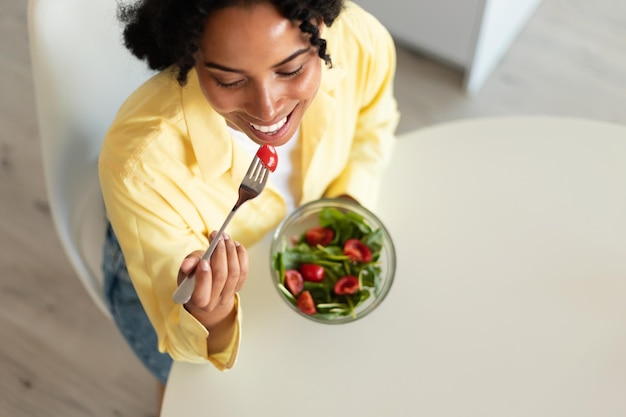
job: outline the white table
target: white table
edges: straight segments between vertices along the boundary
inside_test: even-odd
[[[569,119],[523,117],[468,120],[420,130],[400,137],[377,212],[389,228],[397,249],[398,264],[396,280],[388,297],[377,310],[354,324],[320,325],[295,315],[282,301],[269,280],[268,240],[249,250],[256,269],[243,292],[244,330],[239,360],[234,369],[222,373],[209,366],[175,363],[166,390],[161,417],[246,417],[395,416],[454,417],[543,417],[626,417],[626,127],[606,123]]]

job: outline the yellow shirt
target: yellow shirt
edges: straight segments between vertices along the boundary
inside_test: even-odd
[[[218,229],[236,201],[239,184],[250,162],[250,155],[229,134],[224,119],[212,109],[200,91],[196,73],[190,71],[188,84],[181,88],[171,71],[163,71],[149,80],[128,98],[119,111],[105,138],[99,159],[99,175],[107,212],[124,254],[130,276],[159,339],[159,350],[170,354],[173,359],[194,362],[210,361],[220,369],[232,367],[238,351],[241,322],[241,310],[238,315],[236,336],[226,351],[207,357],[207,329],[171,298],[177,284],[176,276],[181,262],[191,251],[207,249],[209,232]],[[352,3],[347,3],[346,8],[330,28],[325,28],[322,35],[327,41],[333,65],[330,69],[324,67],[320,89],[304,117],[301,127],[301,152],[302,184],[300,204],[325,196],[350,195],[372,209],[376,200],[380,174],[391,153],[398,114],[392,89],[395,70],[395,47],[389,34],[377,20]],[[261,195],[243,205],[229,224],[228,233],[245,246],[252,245],[277,226],[286,214],[286,203],[271,182],[272,178]]]

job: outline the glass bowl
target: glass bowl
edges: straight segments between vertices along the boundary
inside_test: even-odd
[[[390,235],[378,217],[367,209],[347,199],[329,199],[325,198],[302,205],[282,221],[273,235],[270,251],[271,278],[281,297],[291,309],[306,318],[320,323],[337,324],[351,322],[364,317],[375,309],[386,297],[393,282],[396,264],[395,249]]]

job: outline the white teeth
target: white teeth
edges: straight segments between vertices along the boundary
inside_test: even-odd
[[[284,118],[275,124],[268,126],[264,126],[258,125],[251,123],[250,124],[254,129],[266,134],[272,134],[274,133],[282,127],[283,127],[287,120],[287,117]]]

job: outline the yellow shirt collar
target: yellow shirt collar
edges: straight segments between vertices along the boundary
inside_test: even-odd
[[[249,163],[249,156],[233,142],[224,119],[209,105],[200,88],[196,70],[192,69],[189,74],[187,85],[183,88],[182,101],[184,117],[189,130],[188,134],[198,163],[198,167],[206,183],[230,170],[235,173],[245,171]],[[334,88],[345,77],[345,72],[339,65],[329,68],[323,64],[322,71],[322,79],[319,91],[311,104],[311,111],[307,111],[303,120],[302,134],[303,146],[303,166],[306,171],[310,162],[314,155],[318,143],[322,139],[333,114],[335,105]],[[317,117],[307,117],[312,114]]]

